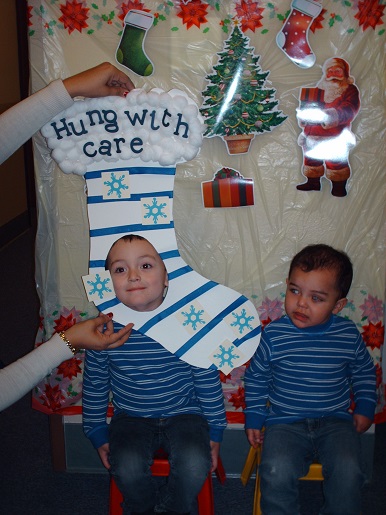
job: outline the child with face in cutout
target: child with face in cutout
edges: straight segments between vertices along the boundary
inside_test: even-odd
[[[360,450],[360,434],[369,428],[373,419],[376,403],[376,385],[375,368],[361,336],[353,322],[337,316],[347,303],[346,297],[352,282],[353,272],[351,261],[346,254],[325,244],[307,246],[294,257],[290,266],[285,301],[285,316],[269,324],[263,331],[260,344],[245,375],[245,392],[246,396],[245,425],[248,441],[254,448],[263,443],[261,463],[259,469],[261,481],[261,509],[264,514],[292,515],[299,512],[298,495],[298,479],[307,474],[310,465],[316,458],[322,465],[323,474],[324,504],[320,513],[354,515],[360,513],[360,494],[365,478],[361,469]],[[352,394],[355,405],[352,413]]]
[[[134,329],[119,352],[107,351],[86,353],[83,390],[83,425],[85,433],[97,450],[103,464],[113,476],[124,498],[124,513],[139,514],[168,513],[188,513],[210,470],[215,470],[222,436],[226,423],[223,395],[218,371],[194,367],[182,361],[158,343]],[[129,308],[138,311],[152,311],[162,304],[168,285],[168,277],[166,268],[159,254],[150,242],[141,236],[130,234],[118,239],[110,249],[106,261],[106,267],[110,272],[117,298]],[[170,473],[165,484],[160,486],[152,476],[150,468],[155,454],[160,449],[167,453],[170,466]],[[106,412],[111,391],[114,414],[110,425],[106,421]]]

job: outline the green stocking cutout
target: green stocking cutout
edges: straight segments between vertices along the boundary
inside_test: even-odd
[[[138,75],[143,76],[148,76],[152,75],[154,68],[153,64],[148,58],[144,50],[144,44],[145,36],[148,30],[153,24],[153,15],[144,11],[134,10],[127,11],[124,21],[124,28],[116,54],[116,59],[118,63],[124,66]]]

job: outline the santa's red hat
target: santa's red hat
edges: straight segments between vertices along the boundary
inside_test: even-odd
[[[336,66],[342,69],[345,77],[350,84],[354,83],[354,79],[350,74],[350,67],[348,62],[341,58],[337,57],[333,57],[326,60],[323,66],[323,71],[325,75],[327,71],[330,67],[335,66]]]

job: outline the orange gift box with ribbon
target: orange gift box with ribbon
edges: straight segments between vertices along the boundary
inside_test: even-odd
[[[204,207],[208,208],[219,207],[240,207],[254,205],[253,179],[245,179],[238,171],[228,168],[223,168],[214,175],[213,181],[204,181],[202,184],[202,191]]]

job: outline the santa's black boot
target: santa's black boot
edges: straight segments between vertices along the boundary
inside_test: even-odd
[[[307,182],[297,185],[296,188],[301,191],[320,191],[321,187],[320,178],[307,178]]]
[[[343,181],[332,181],[332,187],[331,194],[334,196],[339,197],[343,197],[347,195],[346,185],[347,181],[345,180]]]

